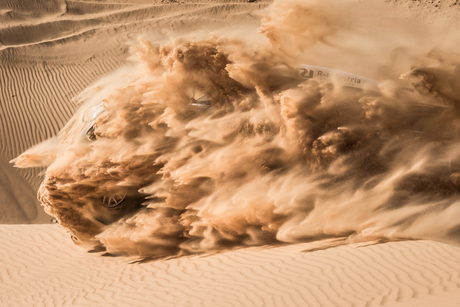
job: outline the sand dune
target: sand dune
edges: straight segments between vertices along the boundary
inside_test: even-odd
[[[1,80],[3,81],[0,97],[2,104],[0,118],[3,128],[0,133],[2,145],[0,154],[5,161],[11,160],[18,152],[56,134],[71,116],[78,106],[71,98],[82,90],[96,78],[100,77],[108,71],[115,69],[117,64],[110,60],[102,62],[90,59],[85,65],[79,64],[38,63],[34,65],[12,65],[7,62],[0,67]],[[43,169],[35,169],[24,171],[20,171],[4,166],[3,171],[11,173],[15,176],[23,178],[29,183],[14,188],[29,190],[35,194],[40,180],[39,174]],[[7,222],[12,223],[29,222],[32,220],[8,220],[0,217],[3,223]],[[49,218],[42,214],[39,214],[41,222],[48,222]],[[19,201],[22,206],[27,205]]]
[[[142,33],[161,38],[167,37],[167,33],[188,33],[194,30],[247,25],[257,27],[260,23],[261,16],[257,11],[270,5],[271,1],[256,1],[252,3],[245,1],[188,1],[183,3],[179,1],[48,1],[5,1],[0,4],[0,83],[1,90],[0,129],[0,154],[3,161],[9,161],[28,148],[56,134],[68,120],[78,107],[78,103],[72,99],[94,81],[123,65],[129,55],[129,42]],[[443,21],[453,27],[458,23],[458,9],[453,3],[432,4],[428,2],[396,1],[388,4],[399,8],[402,16],[411,10],[413,17],[425,22]],[[42,179],[39,175],[44,169],[13,170],[3,166],[2,171],[8,169],[29,183],[22,189],[35,193]],[[1,222],[30,222],[30,219],[8,220],[0,218]],[[361,5],[368,8],[383,1],[375,0]],[[48,222],[49,218],[42,213],[35,221]],[[37,212],[43,211],[36,202]],[[8,211],[12,208],[1,208]]]
[[[50,217],[44,214],[38,204],[35,191],[29,187],[28,183],[21,175],[17,173],[9,163],[0,158],[0,172],[2,175],[0,178],[0,189],[3,201],[7,204],[2,208],[0,221],[5,224],[13,224],[19,221],[27,221],[32,223],[49,222]],[[21,186],[21,189],[16,188]]]
[[[13,1],[0,3],[0,102],[0,138],[1,142],[0,155],[3,161],[8,161],[17,156],[26,149],[56,134],[70,118],[78,107],[78,102],[72,99],[79,93],[96,80],[124,64],[129,55],[127,42],[144,32],[162,37],[165,31],[182,32],[196,30],[210,26],[214,29],[235,24],[259,24],[261,18],[252,16],[251,13],[269,5],[271,1],[259,1],[255,3],[248,3],[244,1],[191,1],[184,3],[157,1],[117,1],[103,2],[81,1]],[[30,204],[16,198],[9,206],[1,206],[0,223],[11,223],[50,222],[50,218],[44,213],[38,202],[34,201],[36,215],[28,218],[21,217],[13,211],[22,211]],[[2,177],[7,178],[12,176],[20,178],[28,184],[15,187],[17,195],[20,190],[35,194],[42,179],[40,174],[44,169],[17,170],[6,166],[1,168]],[[1,199],[6,192],[0,192]]]
[[[2,49],[35,44],[41,44],[52,41],[56,41],[75,36],[91,31],[102,30],[106,32],[111,28],[121,28],[128,29],[132,35],[142,29],[147,30],[156,24],[160,29],[167,26],[177,28],[177,25],[186,23],[198,28],[201,22],[214,24],[227,25],[232,22],[242,22],[242,15],[250,15],[251,11],[265,7],[261,3],[249,4],[242,2],[233,2],[227,1],[194,3],[193,1],[183,3],[173,2],[168,4],[146,2],[137,4],[127,3],[123,4],[103,3],[92,3],[76,1],[69,1],[61,13],[43,17],[29,21],[20,19],[20,23],[8,12],[3,12],[3,18],[6,22],[0,29],[0,42],[3,46]]]
[[[321,240],[322,234],[317,236],[317,242],[224,250],[220,253],[136,262],[138,258],[105,256],[101,253],[88,253],[73,243],[64,229],[56,225],[0,225],[0,305],[5,306],[363,306],[460,306],[460,247],[427,240],[398,241],[381,244],[366,243],[346,245],[347,225],[334,222],[332,218],[339,216],[355,227],[355,219],[363,210],[337,210],[328,216],[319,215],[308,220],[313,233],[324,231],[338,235],[337,239]],[[105,1],[23,0],[9,0],[0,2],[0,224],[51,223],[51,217],[45,214],[36,197],[38,187],[43,178],[44,168],[16,169],[8,162],[27,149],[57,134],[81,106],[77,95],[97,81],[127,64],[132,53],[129,49],[140,36],[152,41],[160,41],[196,31],[198,35],[227,27],[244,26],[255,31],[263,15],[259,10],[268,7],[273,1],[219,0],[186,1],[168,0],[109,0]],[[354,22],[358,24],[364,20],[361,30],[380,29],[390,37],[411,20],[409,33],[419,34],[428,29],[456,29],[460,23],[460,8],[457,1],[368,0],[347,2],[340,12],[345,15],[358,10],[365,12],[379,10],[382,15],[396,18],[392,28],[384,29],[385,21],[372,20],[372,14]],[[455,226],[458,194],[447,189],[440,192],[448,194],[454,204],[436,219],[428,213],[438,212],[433,207],[424,211],[428,217],[411,230],[411,217],[394,224],[397,215],[383,215],[395,208],[376,208],[375,212],[383,213],[368,223],[384,222],[392,227],[383,227],[377,235],[397,240],[396,226],[402,226],[401,236],[451,239],[458,242],[458,230]],[[354,73],[367,70],[369,65],[356,65],[369,62],[378,67],[378,57],[371,59],[365,52],[366,46],[358,41],[353,44],[346,42],[340,46],[363,52],[356,62],[347,62],[345,55],[331,58],[330,62],[355,69]],[[107,246],[126,238],[115,231],[106,235]],[[390,55],[396,66],[401,57],[410,57],[402,47]],[[446,236],[431,230],[446,225]],[[422,207],[407,206],[407,212]],[[432,196],[440,196],[432,185]],[[141,235],[151,236],[148,228]],[[135,240],[137,234],[133,231],[130,238]],[[126,230],[135,229],[127,223]],[[258,187],[250,191],[257,195]]]
[[[133,259],[106,257],[85,253],[71,242],[63,229],[53,225],[17,226],[2,225],[0,229],[0,275],[2,279],[0,294],[3,306],[96,306],[304,306],[458,306],[460,302],[460,248],[431,241],[409,241],[363,246],[351,245],[310,252],[302,251],[314,248],[315,244],[300,244],[268,248],[247,248],[206,256],[186,257],[142,263],[132,263]]]

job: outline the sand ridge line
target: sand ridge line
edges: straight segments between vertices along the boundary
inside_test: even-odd
[[[209,4],[202,8],[193,8],[203,6],[190,4],[191,5],[163,5],[145,6],[128,10],[117,11],[95,16],[90,14],[88,18],[84,17],[79,17],[49,21],[33,25],[21,25],[0,29],[0,50],[8,48],[32,45],[47,42],[54,41],[75,36],[80,35],[88,31],[110,27],[117,27],[162,20],[173,20],[177,23],[177,18],[184,19],[191,16],[199,16],[202,18],[214,18],[218,20],[223,19],[230,14],[245,12],[249,9],[245,4]],[[252,7],[251,11],[265,7],[260,4],[256,5],[250,4]],[[180,10],[175,9],[180,6]]]

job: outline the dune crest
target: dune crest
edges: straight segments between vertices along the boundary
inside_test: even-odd
[[[35,1],[5,1],[0,4],[0,86],[2,90],[0,94],[1,105],[0,112],[0,153],[3,161],[7,163],[29,148],[56,135],[81,105],[73,98],[96,81],[125,64],[129,55],[129,42],[143,33],[151,33],[156,37],[165,38],[170,31],[176,33],[203,29],[210,25],[215,29],[233,24],[248,25],[261,23],[254,12],[269,5],[269,1],[226,3],[207,1],[187,1],[188,5],[181,9],[178,3],[171,5],[158,1],[116,1],[104,2],[84,1],[59,1],[37,0]],[[13,186],[16,194],[26,191],[36,192],[43,178],[44,168],[14,169],[4,165],[0,170],[9,172],[0,174],[2,178],[20,177],[25,179],[24,186]],[[35,207],[40,216],[36,219],[29,220],[17,214],[29,207],[30,202],[22,198],[8,205],[2,204],[1,210],[15,219],[9,219],[8,223],[49,223],[51,219],[37,201]],[[12,191],[5,192],[1,189],[0,197],[7,197]]]

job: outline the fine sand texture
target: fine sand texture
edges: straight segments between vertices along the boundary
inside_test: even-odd
[[[271,4],[271,0],[245,1],[206,0],[200,1],[153,1],[130,1],[116,0],[112,1],[14,0],[0,2],[0,183],[0,199],[7,200],[0,206],[0,223],[51,223],[51,218],[45,214],[34,196],[42,179],[43,168],[27,169],[14,169],[7,163],[28,148],[53,136],[62,128],[79,106],[74,97],[95,81],[126,63],[129,53],[129,44],[142,33],[164,39],[170,34],[187,33],[201,30],[206,32],[233,25],[259,27],[261,18],[260,10]],[[460,16],[460,5],[455,1],[371,0],[361,4],[366,9],[382,3],[388,8],[393,8],[390,15],[414,20],[419,24],[443,24],[450,28],[458,27]],[[384,12],[379,5],[378,10]]]
[[[350,245],[315,251],[318,243],[308,243],[268,248],[246,248],[211,255],[186,257],[141,263],[122,257],[102,257],[97,254],[86,253],[71,242],[63,229],[54,225],[2,225],[0,229],[0,273],[2,284],[0,290],[1,306],[323,306],[460,306],[460,248],[431,241],[407,241],[363,246]]]
[[[118,256],[103,252],[90,252],[72,243],[70,232],[53,222],[35,198],[46,168],[16,168],[9,162],[29,148],[56,135],[82,106],[78,95],[83,91],[90,91],[97,80],[116,80],[119,67],[127,67],[135,53],[132,48],[143,41],[160,42],[192,33],[198,36],[227,28],[244,33],[256,33],[266,9],[274,1],[218,0],[185,1],[169,0],[0,0],[0,225],[0,306],[423,306],[460,306],[460,247],[429,240],[408,240],[413,237],[459,243],[457,190],[448,195],[452,205],[438,215],[436,204],[420,213],[416,212],[424,204],[376,209],[374,218],[359,222],[369,206],[353,207],[353,198],[345,199],[343,210],[319,212],[304,223],[298,221],[292,224],[292,229],[310,226],[312,235],[301,233],[287,244],[277,242],[267,246],[263,234],[247,248],[237,244],[213,250],[218,252],[146,260],[138,257]],[[395,21],[375,20],[374,15],[361,14],[362,19],[352,20],[363,32],[380,29],[383,39],[400,32],[429,37],[448,29],[458,29],[460,22],[460,4],[455,0],[370,0],[343,2],[342,14],[376,11]],[[158,233],[158,241],[147,241],[148,251],[154,253],[155,242],[173,242],[166,235],[169,228],[152,218],[134,220],[127,217],[124,232],[115,231],[104,234],[109,247],[126,239],[135,246],[145,234],[148,239]],[[387,52],[383,45],[367,46],[358,40],[351,43],[345,39],[338,46],[351,52],[364,50],[362,54],[347,58],[359,60],[347,62],[337,55],[329,60],[332,66],[359,74],[378,66],[380,58],[366,55],[366,48]],[[347,241],[347,237],[360,232],[347,230],[362,227],[376,233],[362,231],[364,240]],[[398,59],[413,56],[403,49],[397,49],[392,57],[398,68]],[[453,190],[460,186],[460,165],[458,171],[448,181]],[[257,186],[249,191],[250,195],[267,194]],[[252,222],[246,215],[236,225]],[[357,204],[366,204],[367,199],[357,197]],[[435,184],[428,192],[438,196]],[[409,217],[395,224],[405,213]],[[106,215],[99,216],[103,225]],[[343,195],[331,189],[330,194]],[[384,72],[393,77],[394,71]],[[420,216],[421,223],[413,223]],[[376,193],[378,200],[384,194]]]
[[[124,64],[129,54],[129,47],[127,43],[143,33],[163,38],[169,33],[179,33],[235,25],[260,24],[260,17],[251,14],[269,5],[272,1],[258,1],[254,3],[243,1],[120,1],[78,1],[44,0],[31,1],[21,0],[10,0],[0,2],[0,179],[2,183],[0,190],[0,199],[5,200],[0,208],[0,223],[49,223],[51,219],[30,195],[35,195],[41,180],[42,168],[23,170],[13,169],[7,162],[28,148],[56,134],[70,118],[79,106],[72,98],[93,82]],[[3,181],[16,184],[5,185]]]
[[[271,0],[261,0],[250,2],[244,0],[232,1],[219,0],[189,1],[144,1],[140,0],[130,1],[116,0],[112,1],[16,0],[0,2],[0,183],[0,199],[7,200],[0,207],[0,223],[51,223],[51,218],[45,214],[34,196],[43,177],[44,168],[24,169],[13,169],[8,162],[32,146],[52,137],[62,128],[79,106],[74,97],[95,81],[125,64],[129,54],[129,44],[143,34],[159,38],[200,30],[206,33],[220,28],[239,25],[257,28],[263,15],[260,11],[271,4]],[[403,19],[411,19],[420,24],[443,24],[450,28],[458,27],[460,16],[460,5],[455,1],[370,0],[360,4],[364,10],[375,7],[380,11],[392,8],[391,16],[401,15]]]

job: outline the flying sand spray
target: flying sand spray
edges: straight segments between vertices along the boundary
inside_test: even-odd
[[[400,80],[394,75],[402,65],[387,66],[377,52],[399,48],[399,37],[375,37],[346,26],[334,9],[315,1],[277,1],[266,12],[257,38],[251,43],[239,38],[221,34],[204,39],[186,36],[158,45],[144,39],[131,48],[137,59],[131,76],[115,73],[81,94],[82,107],[56,137],[30,149],[14,160],[18,167],[48,166],[38,196],[48,213],[71,232],[76,243],[112,253],[156,257],[215,251],[234,247],[310,241],[338,237],[344,242],[421,238],[458,242],[460,227],[460,168],[459,57],[450,49],[436,48],[427,54],[407,53],[413,67]],[[376,62],[365,79],[368,64],[356,65],[353,73],[344,73],[341,63]],[[349,41],[360,43],[359,51],[350,47]]]

